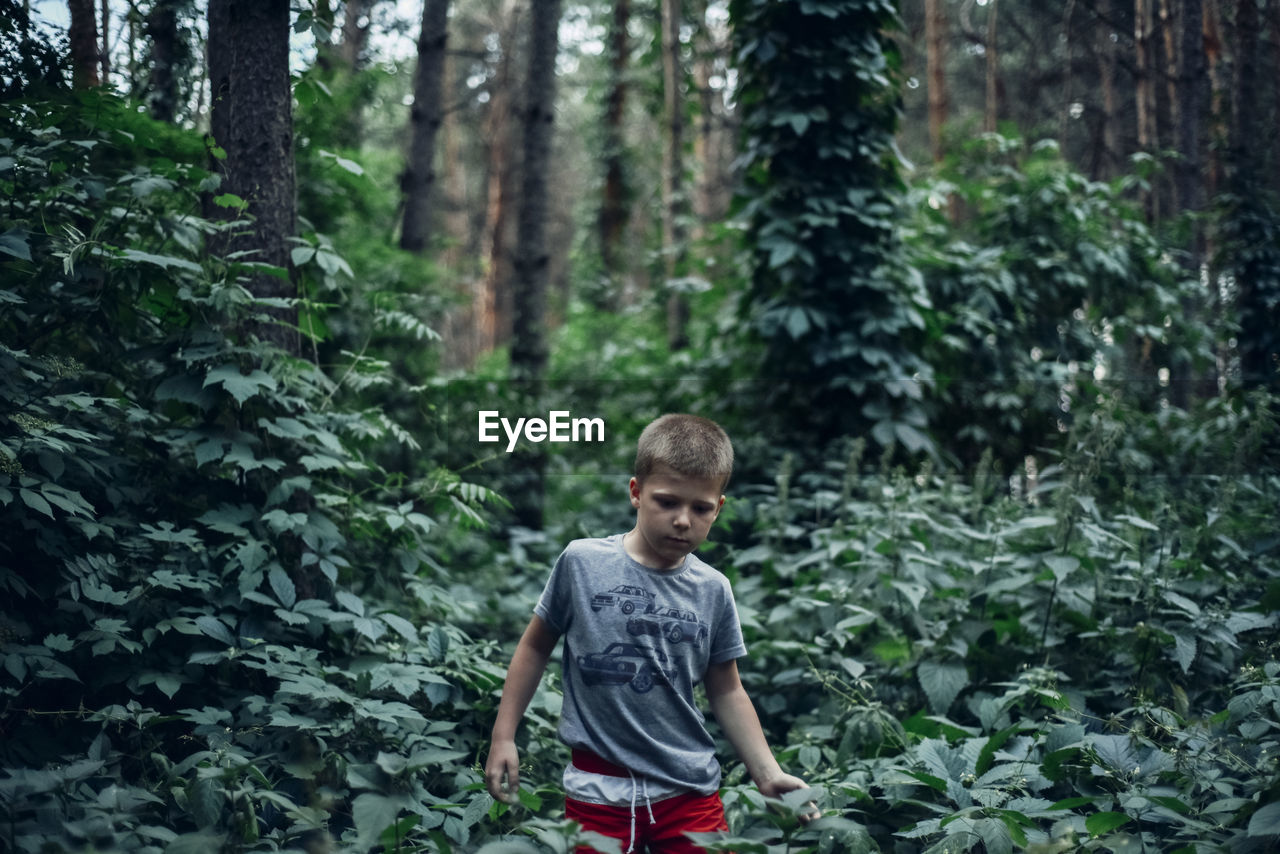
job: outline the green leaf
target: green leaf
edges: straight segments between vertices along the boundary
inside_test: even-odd
[[[1250,819],[1246,835],[1253,837],[1273,837],[1280,836],[1280,802],[1272,802],[1261,807]]]
[[[930,705],[935,714],[945,715],[958,695],[970,683],[966,667],[961,663],[941,663],[930,661],[924,661],[919,664],[917,674],[921,686],[929,700]]]
[[[213,198],[213,203],[219,206],[240,211],[247,210],[249,203],[241,197],[232,193],[223,193]]]
[[[32,260],[30,250],[25,231],[17,229],[11,229],[0,235],[0,252],[28,261]]]
[[[132,249],[125,249],[119,255],[126,260],[135,261],[156,265],[164,269],[175,268],[197,273],[202,273],[202,267],[188,260],[171,256],[154,254]]]
[[[339,590],[334,594],[337,601],[347,610],[359,616],[363,616],[365,609],[363,601],[357,596],[349,591]]]
[[[287,573],[279,567],[273,567],[268,576],[271,587],[278,601],[287,609],[291,609],[295,604],[297,597],[295,585]]]
[[[36,511],[45,515],[51,519],[55,517],[48,501],[38,493],[31,489],[23,488],[19,490],[19,495],[24,504]]]
[[[1114,812],[1100,812],[1089,816],[1086,820],[1086,829],[1093,837],[1102,836],[1131,821],[1130,817],[1122,813]]]
[[[241,404],[264,389],[273,391],[278,387],[275,379],[260,369],[255,369],[247,375],[241,374],[240,369],[235,364],[226,364],[210,370],[204,379],[203,387],[219,384]]]
[[[437,626],[432,631],[429,636],[427,646],[430,659],[437,662],[441,662],[445,659],[449,646],[449,636],[441,627]]]
[[[367,792],[356,797],[352,805],[352,815],[358,836],[356,847],[360,850],[365,850],[381,836],[382,832],[394,824],[402,806],[400,798],[394,799],[382,794]]]
[[[221,620],[211,615],[202,615],[194,620],[204,634],[230,647],[236,646],[236,639]]]

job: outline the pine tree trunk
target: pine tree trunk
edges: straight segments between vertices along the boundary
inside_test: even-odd
[[[145,26],[146,33],[151,42],[152,66],[148,88],[147,99],[151,116],[160,121],[172,122],[176,118],[179,93],[178,80],[174,72],[174,65],[177,55],[178,22],[175,0],[156,0],[148,14]]]
[[[517,383],[525,411],[539,411],[538,385],[545,375],[548,353],[545,330],[550,273],[550,251],[547,230],[554,127],[555,73],[561,0],[532,0],[527,72],[524,89],[522,179],[518,216],[512,344],[510,351],[510,375]],[[521,526],[541,528],[546,459],[539,446],[529,452],[517,455],[514,461],[524,482],[515,489],[514,509]]]
[[[426,249],[431,233],[431,203],[436,177],[434,165],[437,135],[443,120],[443,76],[447,35],[447,17],[449,0],[426,0],[423,7],[414,93],[414,103],[411,113],[411,140],[407,164],[402,179],[404,210],[400,245],[403,250],[420,253]]]
[[[603,141],[604,181],[598,223],[601,259],[604,272],[614,283],[614,294],[618,292],[617,279],[623,271],[623,236],[628,217],[624,160],[625,144],[623,129],[628,88],[627,79],[630,51],[627,31],[630,21],[630,0],[615,0],[609,34],[609,79],[605,105]]]
[[[1113,176],[1121,156],[1119,136],[1116,79],[1117,62],[1116,47],[1111,37],[1114,31],[1111,21],[1113,13],[1113,0],[1099,0],[1096,42],[1099,67],[1098,71],[1102,96],[1103,112],[1101,134],[1101,150],[1095,154],[1093,176],[1104,180]]]
[[[1154,24],[1153,0],[1135,0],[1134,11],[1136,107],[1138,150],[1147,153],[1155,153],[1159,145],[1158,139],[1155,88],[1155,68],[1151,38]],[[1145,206],[1149,221],[1158,221],[1160,213],[1156,193],[1149,191],[1145,194]]]
[[[346,67],[353,70],[360,67],[367,46],[369,29],[367,17],[378,0],[348,0],[345,4],[344,17],[337,54]]]
[[[949,106],[945,67],[948,32],[944,0],[925,0],[928,102],[929,138],[933,161],[939,164],[943,158],[943,129],[948,118]]]
[[[513,254],[516,237],[516,218],[511,212],[517,209],[519,198],[520,159],[519,130],[514,119],[518,109],[514,94],[517,88],[514,68],[519,46],[517,36],[520,31],[520,8],[514,0],[505,0],[499,41],[500,57],[490,91],[485,137],[488,143],[487,205],[484,234],[487,241],[488,270],[476,309],[476,317],[482,349],[487,351],[507,343],[512,337],[512,292],[514,280]]]
[[[73,88],[78,89],[100,86],[98,34],[94,0],[68,0],[70,19],[68,35],[72,69]]]
[[[1205,99],[1206,63],[1203,34],[1203,0],[1183,0],[1179,20],[1181,26],[1177,83],[1179,94],[1175,99],[1181,106],[1176,114],[1177,119],[1173,125],[1177,133],[1177,146],[1180,156],[1177,172],[1177,204],[1180,211],[1198,211],[1203,208],[1202,163],[1200,148],[1200,128],[1205,119]]]
[[[110,80],[110,17],[109,0],[101,0],[100,5],[101,29],[101,45],[99,54],[101,71],[100,80],[102,85],[108,85]]]
[[[223,179],[221,191],[236,194],[247,201],[253,225],[224,248],[229,252],[247,251],[246,260],[290,269],[290,238],[297,231],[289,59],[290,11],[288,0],[210,0],[208,42],[210,74],[214,89],[211,122],[215,142],[226,151],[226,159],[220,163]],[[257,323],[252,332],[294,354],[300,352],[296,309],[271,308],[266,311],[276,322]],[[290,298],[297,295],[293,281],[257,272],[249,277],[248,288],[258,298]]]
[[[670,284],[683,269],[687,238],[683,222],[686,209],[683,181],[683,142],[684,131],[683,98],[680,90],[684,75],[680,58],[681,0],[661,0],[661,13],[664,107],[666,130],[663,163],[663,187],[662,250],[666,285]],[[671,291],[667,301],[667,338],[669,348],[674,352],[688,346],[687,327],[689,311],[687,298],[678,291]]]
[[[545,326],[550,254],[547,236],[549,174],[552,164],[555,94],[555,68],[561,0],[532,0],[528,71],[525,88],[522,180],[515,262],[515,305],[511,354],[512,375],[517,379],[538,380],[545,374],[547,351]]]
[[[999,107],[999,86],[998,69],[999,63],[997,43],[998,23],[998,0],[990,0],[988,7],[987,33],[985,43],[985,93],[984,132],[995,133],[998,127]]]

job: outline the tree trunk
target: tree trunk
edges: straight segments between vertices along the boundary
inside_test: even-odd
[[[622,260],[624,231],[628,218],[627,192],[624,163],[625,143],[623,130],[628,84],[629,48],[627,32],[630,21],[630,0],[615,0],[608,38],[609,62],[608,90],[605,101],[603,140],[604,181],[598,222],[601,262],[605,274],[611,281],[614,303],[620,290],[616,280],[625,268]]]
[[[929,138],[933,161],[938,164],[943,158],[943,129],[948,118],[949,104],[945,69],[948,32],[944,0],[925,0],[928,102]]]
[[[1163,43],[1165,98],[1168,134],[1176,134],[1181,125],[1182,103],[1180,96],[1180,76],[1179,49],[1180,43],[1177,12],[1173,7],[1175,0],[1151,0],[1158,3],[1158,15]],[[1171,208],[1175,211],[1179,210],[1183,203],[1179,196],[1177,181],[1174,184]],[[1165,144],[1170,147],[1176,146],[1177,142],[1173,139],[1165,139]]]
[[[147,95],[147,100],[152,117],[161,121],[172,122],[176,118],[179,95],[178,77],[174,72],[178,53],[178,25],[176,0],[156,0],[146,18],[145,31],[151,42],[151,66]]]
[[[367,45],[369,27],[367,18],[378,0],[346,0],[343,23],[337,53],[338,57],[348,69],[354,70],[360,68]],[[427,13],[424,8],[424,18]]]
[[[1155,69],[1151,39],[1154,23],[1153,0],[1135,0],[1134,10],[1136,107],[1138,150],[1154,155],[1159,145],[1158,139],[1155,88]],[[1145,207],[1149,221],[1158,221],[1160,213],[1156,193],[1148,190],[1145,194]]]
[[[998,126],[999,96],[997,35],[998,31],[998,0],[990,0],[988,7],[987,33],[985,43],[985,93],[984,132],[995,133]]]
[[[1074,68],[1073,47],[1074,43],[1072,21],[1075,9],[1075,0],[1067,0],[1063,17],[1062,33],[1063,33],[1065,60],[1063,67],[1063,93],[1061,97],[1062,103],[1059,108],[1059,132],[1058,136],[1059,148],[1065,158],[1068,150],[1068,134],[1071,117],[1071,109],[1074,101],[1073,84],[1073,74]]]
[[[555,97],[555,72],[561,0],[532,0],[527,73],[524,88],[522,182],[519,205],[515,271],[513,333],[510,354],[510,375],[517,383],[524,411],[541,411],[536,390],[546,371],[548,352],[545,330],[547,294],[550,282],[550,251],[547,230],[549,207],[549,175],[552,167]],[[519,524],[535,529],[541,527],[546,458],[539,447],[514,460],[525,482],[516,488],[514,506]]]
[[[512,259],[516,236],[515,219],[510,212],[518,206],[520,172],[518,132],[514,118],[517,108],[513,94],[516,90],[514,59],[518,51],[517,36],[520,31],[520,8],[514,0],[505,0],[499,42],[500,57],[490,90],[485,136],[488,142],[488,161],[486,225],[488,269],[476,312],[482,349],[488,351],[509,341],[512,334],[512,293],[514,278]]]
[[[683,72],[680,55],[681,0],[661,0],[661,13],[664,107],[666,130],[663,163],[663,186],[662,249],[665,283],[669,287],[678,274],[683,272],[687,238],[683,222],[686,209],[683,181],[684,107],[681,87]],[[680,291],[671,290],[667,300],[667,336],[669,349],[676,351],[688,346],[687,329],[689,309],[687,299]]]
[[[222,191],[236,194],[247,201],[252,223],[245,233],[234,237],[226,248],[229,252],[247,251],[247,260],[290,269],[290,237],[295,234],[296,209],[289,62],[290,9],[288,0],[209,0],[208,39],[209,65],[213,91],[211,125],[216,143],[227,152],[220,164],[223,178]],[[266,310],[273,320],[256,324],[252,332],[294,354],[300,352],[296,309],[274,307]],[[247,286],[258,298],[291,298],[297,295],[293,281],[262,273],[250,273]]]
[[[518,379],[540,380],[544,373],[548,354],[544,330],[547,292],[549,285],[549,252],[547,236],[549,174],[552,164],[555,94],[555,68],[561,0],[532,0],[528,70],[525,88],[522,181],[515,262],[515,304],[511,358],[512,375]]]
[[[1097,53],[1099,66],[1098,71],[1102,97],[1103,112],[1101,134],[1101,150],[1096,153],[1093,177],[1105,180],[1116,174],[1116,167],[1121,158],[1119,135],[1116,81],[1117,60],[1116,46],[1112,39],[1114,29],[1111,21],[1113,14],[1113,0],[1099,0],[1096,28]]]
[[[109,0],[101,0],[100,4],[101,26],[101,45],[99,54],[101,73],[100,78],[102,85],[108,85],[110,80],[110,17]]]
[[[431,233],[431,199],[436,179],[434,164],[437,135],[443,120],[443,77],[447,32],[447,17],[449,0],[426,0],[423,7],[413,105],[410,118],[411,138],[408,160],[402,179],[404,210],[400,247],[405,250],[420,253],[426,249]]]
[[[1179,95],[1175,100],[1181,104],[1174,127],[1177,134],[1177,146],[1180,156],[1177,172],[1177,204],[1180,211],[1198,211],[1203,208],[1202,161],[1200,150],[1200,128],[1205,119],[1205,97],[1206,63],[1203,34],[1203,11],[1202,0],[1183,0],[1180,17],[1181,29],[1179,72],[1177,79]]]
[[[97,25],[94,0],[68,0],[70,19],[68,35],[72,67],[73,87],[77,89],[95,87],[101,84]]]

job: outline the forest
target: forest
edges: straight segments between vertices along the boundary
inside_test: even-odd
[[[564,817],[559,667],[549,669],[522,724],[519,804],[495,802],[482,775],[508,661],[556,557],[570,539],[624,532],[635,522],[626,494],[639,430],[664,411],[713,417],[733,437],[737,461],[723,510],[700,554],[732,582],[748,651],[738,665],[779,763],[813,787],[776,801],[762,797],[718,730],[729,834],[700,840],[708,851],[744,854],[1280,852],[1280,3],[1273,0],[539,0],[0,0],[0,852],[565,854],[595,840]]]

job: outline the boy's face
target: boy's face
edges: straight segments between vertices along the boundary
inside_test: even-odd
[[[694,478],[682,475],[664,467],[659,467],[641,482],[633,477],[630,482],[630,501],[637,510],[637,526],[626,540],[628,552],[641,563],[656,569],[670,569],[679,566],[685,557],[703,543],[724,502],[721,492],[722,482],[720,478]]]

